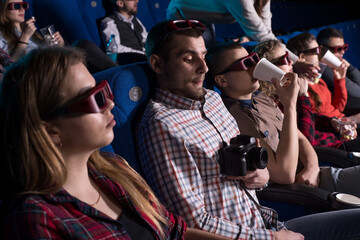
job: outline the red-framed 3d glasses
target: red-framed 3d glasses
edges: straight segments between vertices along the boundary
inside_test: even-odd
[[[319,46],[311,49],[309,49],[302,51],[302,52],[306,54],[319,55],[321,51],[321,47]]]
[[[65,103],[64,105],[48,115],[47,119],[51,119],[56,117],[62,115],[73,113],[97,113],[102,111],[108,107],[109,103],[108,99],[113,100],[113,95],[109,85],[107,81],[104,80],[98,84],[93,88],[90,89],[83,94]]]
[[[260,60],[260,59],[257,53],[252,53],[245,57],[239,59],[235,61],[232,65],[216,75],[219,75],[224,74],[228,72],[237,71],[242,71],[247,70],[252,67],[256,65]]]
[[[344,51],[344,52],[348,50],[349,44],[345,44],[341,46],[336,46],[332,47],[328,46],[324,46],[327,48],[332,52],[335,53],[339,52]]]
[[[196,20],[175,20],[170,22],[165,26],[164,33],[167,34],[168,34],[175,31],[184,30],[195,28],[201,30],[201,31],[205,31],[206,29],[206,27],[200,22]]]
[[[291,59],[290,59],[288,51],[286,51],[286,53],[284,55],[277,58],[271,61],[274,65],[278,66],[285,65],[290,65],[291,63]]]
[[[193,29],[197,29],[203,32],[207,29],[200,21],[196,20],[175,20],[168,22],[164,27],[162,34],[159,38],[151,52],[151,54],[157,52],[161,47],[165,39],[171,34],[178,31]]]
[[[22,9],[26,10],[30,7],[29,6],[28,2],[11,2],[13,3],[8,3],[7,7],[9,11],[10,10],[18,10],[22,8]]]

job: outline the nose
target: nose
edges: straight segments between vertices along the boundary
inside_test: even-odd
[[[115,104],[111,99],[109,99],[105,100],[108,102],[108,105],[104,112],[109,112],[114,108]]]
[[[197,73],[202,74],[204,74],[208,72],[208,68],[206,64],[206,62],[204,58],[200,57],[199,60],[199,65],[197,69]]]

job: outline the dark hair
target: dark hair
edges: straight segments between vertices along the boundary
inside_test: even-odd
[[[153,54],[161,55],[165,60],[168,58],[168,54],[171,48],[171,44],[175,36],[181,35],[185,36],[198,37],[202,36],[203,31],[193,28],[179,31],[175,31],[170,33],[166,36],[167,32],[166,31],[166,26],[173,20],[166,20],[159,23],[152,27],[148,34],[145,45],[145,53],[148,58]]]
[[[326,28],[325,28],[320,31],[317,36],[317,41],[319,45],[322,45],[327,46],[329,42],[329,38],[339,38],[343,39],[344,38],[342,33],[340,30],[330,27]]]
[[[306,32],[299,34],[292,38],[287,42],[286,47],[295,54],[298,55],[304,51],[309,49],[310,42],[316,40],[315,36],[313,34]],[[320,108],[322,104],[321,98],[320,97],[313,89],[309,87],[308,90],[311,99],[313,99],[314,103],[314,107],[317,112]]]
[[[289,39],[286,45],[287,48],[292,52],[297,55],[298,55],[304,51],[309,49],[310,42],[317,39],[315,37],[313,34],[307,32],[303,32]]]
[[[206,75],[206,85],[207,83],[209,87],[215,86],[214,85],[218,87],[214,80],[214,77],[220,72],[228,67],[229,66],[223,66],[222,62],[224,52],[228,50],[239,49],[243,48],[243,46],[237,42],[223,42],[217,44],[212,47],[209,48],[205,58],[206,58],[206,63],[209,69]]]

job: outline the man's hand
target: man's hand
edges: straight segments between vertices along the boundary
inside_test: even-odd
[[[269,180],[269,173],[267,169],[267,168],[263,169],[257,169],[254,171],[250,171],[244,176],[228,176],[228,179],[237,180],[241,180],[243,181],[245,186],[249,189],[254,189],[261,188],[265,186]]]
[[[282,230],[275,232],[274,231],[275,240],[304,240],[304,236],[302,234],[298,233],[288,230],[282,229],[284,230]]]
[[[319,174],[320,170],[318,166],[313,166],[315,167],[308,167],[303,169],[296,175],[295,182],[299,184],[303,184],[308,185],[314,187],[318,187],[320,178],[319,179]]]
[[[293,65],[294,72],[303,75],[308,78],[310,79],[317,78],[319,74],[320,68],[320,67],[313,64],[307,63],[303,61],[297,60]]]

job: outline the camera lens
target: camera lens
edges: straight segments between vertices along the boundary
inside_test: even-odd
[[[254,147],[250,149],[246,157],[247,162],[247,166],[248,170],[263,169],[267,166],[268,160],[268,156],[267,151],[265,148],[261,147]]]

